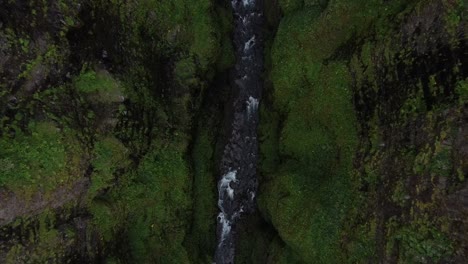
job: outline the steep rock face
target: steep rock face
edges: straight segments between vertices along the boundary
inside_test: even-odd
[[[365,263],[369,262],[396,263],[462,263],[466,255],[466,238],[462,234],[466,228],[465,214],[466,162],[464,137],[466,126],[466,21],[463,16],[467,6],[462,1],[320,1],[278,1],[285,17],[281,19],[272,47],[270,77],[272,88],[262,109],[260,134],[262,156],[259,205],[263,216],[277,232],[277,239],[272,242],[269,250],[263,248],[265,261],[272,263]]]
[[[361,142],[357,157],[360,192],[361,205],[354,228],[359,227],[349,239],[360,238],[366,232],[372,233],[371,237],[375,244],[373,255],[367,256],[384,262],[461,263],[466,259],[466,238],[460,238],[457,231],[467,227],[454,214],[466,214],[466,206],[459,206],[454,213],[450,203],[457,199],[463,202],[463,195],[453,198],[466,188],[467,161],[460,150],[466,148],[466,141],[460,140],[466,132],[466,87],[467,69],[466,22],[462,18],[466,8],[462,2],[446,1],[431,1],[427,3],[415,3],[404,17],[398,18],[399,24],[393,29],[376,35],[375,41],[366,42],[351,60],[350,69],[354,72],[355,104],[360,121]],[[353,241],[351,253],[360,244]]]
[[[223,84],[212,85],[216,75],[226,70],[233,63],[233,53],[229,36],[231,24],[229,6],[209,0],[164,2],[158,1],[50,1],[3,1],[0,5],[0,246],[0,263],[67,263],[182,263],[206,261],[214,255],[216,205],[214,175],[209,169],[214,154],[209,154],[217,135],[206,136],[202,125],[207,121],[212,128],[219,120],[218,113],[223,94]],[[218,98],[213,105],[209,105],[210,97]]]

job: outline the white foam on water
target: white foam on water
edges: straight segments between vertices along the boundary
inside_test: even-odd
[[[244,45],[244,52],[245,52],[251,49],[255,44],[255,35],[251,37]]]
[[[226,190],[227,193],[229,198],[232,200],[233,200],[234,196],[234,189],[232,189],[229,185],[228,188]]]
[[[231,184],[238,181],[236,177],[237,171],[241,169],[240,167],[235,170],[230,169],[226,174],[222,176],[218,183],[218,190],[219,194],[218,199],[218,205],[220,212],[217,217],[219,231],[220,233],[220,239],[218,242],[218,248],[224,251],[220,253],[224,255],[225,246],[231,246],[229,245],[225,245],[225,241],[230,238],[230,234],[234,225],[238,218],[240,218],[244,212],[244,205],[234,212],[230,211],[234,208],[228,207],[232,205],[236,191]],[[255,21],[255,16],[260,15],[255,12],[255,0],[231,0],[231,4],[236,14],[241,20],[237,23],[241,22],[242,24],[238,26],[239,33],[242,35],[242,39],[247,36],[250,36],[252,28],[250,28]],[[252,54],[248,55],[256,44],[256,36],[254,35],[244,43],[243,52],[240,56],[242,61],[241,65],[242,67],[254,59],[255,55]],[[259,103],[258,99],[251,96],[246,100],[247,119],[249,119],[258,111]],[[235,80],[240,89],[246,89],[247,80],[252,77],[248,72],[246,75],[242,76]],[[254,200],[255,192],[250,192],[250,199]],[[239,112],[234,114],[245,117],[245,113]],[[242,195],[237,192],[237,196],[241,197]],[[240,46],[240,52],[242,53],[242,46]],[[256,137],[252,137],[252,139],[256,139]]]
[[[255,192],[251,191],[250,194],[251,198],[250,196],[251,201],[253,201],[255,197]]]
[[[219,192],[218,206],[221,211],[218,215],[218,222],[222,225],[221,240],[218,246],[221,246],[221,244],[229,234],[231,230],[231,222],[226,215],[223,205],[223,202],[226,194],[232,201],[234,197],[234,189],[229,185],[233,182],[236,182],[236,177],[237,171],[230,171],[224,175],[219,182],[218,190]]]
[[[250,119],[251,116],[258,111],[258,106],[259,104],[258,99],[254,98],[251,95],[247,101],[247,110],[248,118]]]
[[[254,0],[243,0],[243,4],[245,8],[246,7],[252,5],[254,2]]]
[[[221,241],[219,244],[220,246],[225,239],[228,234],[229,236],[229,234],[231,230],[231,223],[227,218],[224,212],[222,212],[218,214],[218,220],[221,225],[222,223]]]
[[[218,204],[224,200],[224,194],[227,193],[228,197],[232,200],[234,197],[234,190],[230,185],[231,182],[236,182],[236,177],[237,171],[231,171],[227,173],[226,173],[219,182],[219,186],[218,188],[220,201],[219,199]]]

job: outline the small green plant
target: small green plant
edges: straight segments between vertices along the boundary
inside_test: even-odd
[[[466,79],[458,82],[458,83],[456,87],[456,92],[459,97],[459,101],[462,105],[463,104],[468,102],[468,78]]]
[[[425,263],[429,261],[437,262],[446,256],[450,255],[453,251],[453,247],[450,240],[442,233],[428,222],[424,222],[422,223],[402,228],[398,233],[396,237],[398,239],[402,242],[402,255],[407,262],[414,263]]]
[[[27,53],[29,51],[29,47],[30,41],[27,39],[21,38],[18,40],[21,48],[24,53]]]
[[[97,73],[91,70],[87,70],[82,73],[78,77],[75,81],[75,85],[78,91],[86,94],[104,92],[110,92],[118,89],[118,84],[110,75],[103,73]]]
[[[91,199],[95,197],[101,190],[109,187],[113,184],[112,180],[114,179],[116,170],[124,168],[130,164],[127,156],[129,151],[124,147],[122,143],[115,138],[111,137],[107,137],[97,141],[94,147],[94,157],[92,164],[94,169],[91,178],[91,185],[88,191],[88,197]]]

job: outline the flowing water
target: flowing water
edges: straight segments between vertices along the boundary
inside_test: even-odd
[[[235,26],[233,38],[237,61],[231,73],[232,100],[229,135],[224,150],[220,166],[221,176],[218,185],[219,198],[218,205],[220,211],[217,218],[217,232],[218,244],[215,255],[215,263],[220,264],[234,263],[236,236],[236,225],[241,216],[255,211],[255,198],[258,184],[256,174],[256,168],[258,152],[257,129],[259,118],[258,108],[263,84],[262,76],[263,70],[263,5],[260,0],[231,0]]]

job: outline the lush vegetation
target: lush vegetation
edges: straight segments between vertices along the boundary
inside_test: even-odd
[[[0,231],[10,241],[26,240],[25,246],[3,246],[9,264],[22,261],[24,255],[37,256],[27,261],[92,261],[105,258],[110,263],[118,263],[122,260],[140,263],[182,263],[206,261],[213,255],[215,239],[216,191],[212,164],[215,135],[203,130],[204,126],[212,127],[217,116],[210,117],[208,124],[197,120],[209,84],[215,76],[230,67],[234,60],[230,35],[232,21],[228,3],[218,4],[211,0],[189,1],[163,1],[153,0],[140,2],[116,1],[78,1],[34,1],[2,3],[0,13],[8,18],[0,23],[0,53],[7,54],[0,62],[1,81],[0,186],[3,195],[18,197],[10,211],[17,220],[6,224]],[[15,208],[23,204],[32,211],[25,216]],[[67,199],[62,200],[62,190],[70,190]],[[200,126],[196,136],[190,133]],[[11,234],[11,226],[19,230]]]
[[[12,189],[19,191],[26,186],[37,191],[43,188],[50,189],[65,183],[70,179],[64,178],[63,175],[72,175],[74,171],[70,169],[74,166],[67,161],[67,151],[57,127],[50,123],[42,122],[44,123],[33,123],[29,124],[29,134],[22,132],[17,133],[14,138],[4,137],[0,140],[1,158],[0,184],[4,186],[8,186]]]
[[[465,163],[451,162],[458,153],[452,146],[457,136],[453,129],[459,127],[462,109],[456,100],[465,106],[463,87],[465,77],[458,71],[462,61],[444,62],[437,60],[436,50],[428,51],[436,45],[447,45],[446,54],[457,54],[464,44],[453,32],[458,31],[463,4],[458,2],[433,1],[429,4],[415,1],[312,1],[278,1],[285,17],[281,21],[271,49],[271,72],[272,90],[268,92],[262,109],[261,140],[262,158],[260,162],[263,182],[259,204],[263,216],[275,228],[282,243],[273,243],[267,254],[273,255],[273,263],[361,263],[380,261],[411,263],[424,263],[429,260],[436,262],[454,258],[451,228],[458,224],[447,216],[446,207],[441,205],[446,198],[444,188],[455,191],[459,185],[446,186],[446,179],[453,179],[464,174]],[[414,27],[413,22],[437,16],[435,10],[445,9],[440,15],[442,23],[432,22],[439,29],[410,37],[406,28]],[[447,35],[447,40],[442,44],[432,44],[431,40],[436,34]],[[423,48],[432,55],[416,55],[424,44],[433,46]],[[427,72],[419,72],[412,67],[428,67]],[[403,44],[399,42],[404,36],[414,39]],[[444,65],[441,69],[433,65]]]
[[[106,0],[6,1],[0,4],[0,197],[4,202],[0,211],[0,263],[85,263],[99,261],[105,263],[210,263],[216,246],[216,164],[221,148],[224,105],[228,99],[230,89],[225,87],[228,70],[234,61],[231,37],[232,23],[229,2],[209,0],[141,1]],[[467,233],[464,202],[467,175],[466,132],[468,89],[466,71],[466,4],[461,0],[394,0],[266,0],[265,90],[261,106],[258,213],[242,219],[236,263],[456,263],[466,260],[467,237],[457,235]]]

